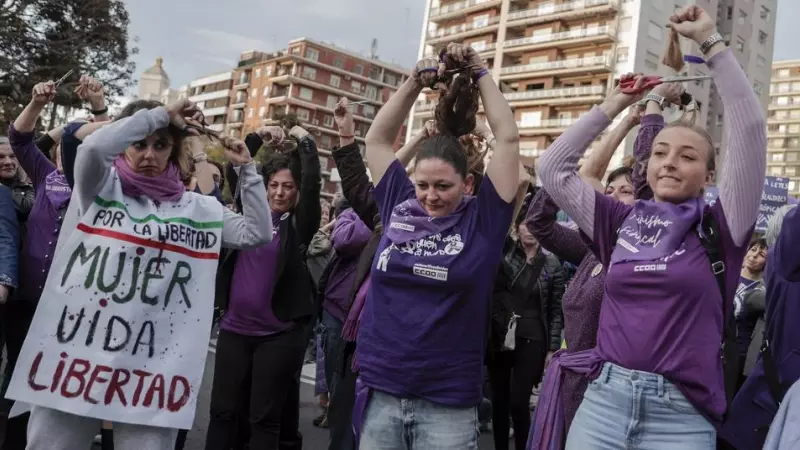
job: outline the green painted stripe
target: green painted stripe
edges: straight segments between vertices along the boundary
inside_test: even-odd
[[[125,204],[112,200],[106,200],[96,196],[94,202],[102,207],[109,208],[117,208],[123,210],[127,215],[130,220],[136,223],[144,223],[152,221],[162,224],[177,223],[184,224],[199,229],[219,229],[223,227],[223,221],[203,222],[198,222],[187,218],[181,217],[166,219],[162,219],[152,214],[149,215],[143,218],[132,217]]]

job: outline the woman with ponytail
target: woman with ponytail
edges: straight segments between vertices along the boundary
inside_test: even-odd
[[[731,337],[728,326],[738,274],[747,246],[758,211],[764,177],[766,148],[765,121],[759,103],[745,75],[708,14],[699,6],[687,6],[670,18],[670,27],[700,45],[723,100],[730,136],[724,176],[720,181],[720,200],[707,206],[702,198],[705,185],[714,175],[715,146],[703,129],[680,123],[667,125],[655,138],[646,172],[654,200],[627,205],[596,192],[575,173],[576,163],[588,146],[620,112],[637,102],[645,93],[630,95],[614,89],[607,99],[559,137],[537,163],[543,186],[577,224],[601,263],[608,267],[595,349],[568,355],[557,354],[550,366],[535,419],[536,425],[529,449],[557,448],[562,442],[563,423],[558,424],[561,373],[564,369],[583,374],[591,381],[569,431],[566,449],[616,449],[634,446],[643,449],[710,449],[716,446],[716,429],[721,423],[727,407],[720,345]],[[726,362],[734,350],[733,370],[737,369],[735,347],[723,346]]]
[[[477,449],[478,433],[477,407],[482,399],[485,335],[493,278],[513,212],[513,202],[518,186],[518,161],[519,137],[513,113],[475,50],[458,44],[449,44],[441,59],[424,59],[418,62],[412,75],[381,109],[367,135],[367,162],[376,185],[373,193],[385,229],[371,271],[371,281],[359,331],[356,353],[360,371],[353,421],[362,449]],[[425,141],[416,158],[412,184],[391,146],[404,120],[423,88],[442,86],[445,92],[437,106],[436,123],[439,133]],[[496,136],[495,152],[475,197],[463,194],[470,181],[468,159],[458,138],[473,131],[479,98],[483,101],[489,123]]]

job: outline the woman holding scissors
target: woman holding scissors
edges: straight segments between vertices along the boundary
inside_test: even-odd
[[[590,143],[607,127],[612,119],[643,96],[644,79],[636,80],[634,93],[624,93],[631,76],[623,76],[620,87],[558,138],[538,162],[543,186],[592,242],[591,248],[608,269],[595,349],[554,358],[537,411],[536,430],[528,448],[540,449],[560,443],[555,416],[561,368],[585,374],[592,380],[571,426],[566,443],[566,449],[614,449],[631,447],[662,450],[713,449],[716,444],[716,428],[727,408],[720,347],[724,337],[727,362],[733,349],[733,372],[738,368],[734,334],[730,334],[730,316],[740,267],[758,211],[764,175],[766,146],[765,121],[758,100],[741,68],[717,31],[710,16],[699,6],[687,6],[670,18],[670,26],[681,35],[696,41],[705,57],[724,103],[730,136],[724,176],[719,182],[720,200],[712,206],[705,205],[702,191],[715,172],[715,149],[705,130],[681,123],[670,124],[655,137],[647,169],[647,181],[653,191],[653,201],[639,201],[629,206],[594,191],[575,171],[577,162]]]

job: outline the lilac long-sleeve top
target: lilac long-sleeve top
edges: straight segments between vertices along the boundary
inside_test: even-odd
[[[577,266],[577,270],[563,296],[562,305],[565,325],[564,332],[568,353],[588,350],[595,347],[606,271],[599,259],[590,251],[587,244],[581,239],[580,232],[558,224],[556,218],[558,207],[552,200],[546,190],[541,188],[531,203],[526,218],[526,225],[543,247],[561,259]],[[653,142],[656,136],[664,127],[664,117],[658,113],[644,116],[634,144],[634,153],[635,164],[632,176],[633,189],[637,198],[648,199],[653,196],[646,179],[646,168]],[[584,376],[570,372],[565,372],[564,379],[563,401],[566,425],[568,430],[589,383]]]
[[[766,123],[759,103],[744,73],[730,50],[726,49],[708,60],[719,92],[723,100],[729,146],[722,177],[719,184],[720,200],[711,211],[721,228],[723,251],[727,268],[740,264],[758,212],[765,168],[766,140]],[[594,108],[558,138],[538,162],[537,172],[541,174],[542,185],[575,222],[593,244],[593,249],[601,261],[608,263],[613,247],[610,237],[632,209],[595,193],[576,173],[577,162],[588,146],[610,124],[610,119],[598,108]],[[703,362],[715,366],[689,372],[687,368],[699,354],[691,355],[665,342],[652,342],[654,356],[645,361],[637,355],[635,369],[661,373],[676,384],[695,406],[716,422],[724,411],[725,405],[719,357]],[[706,302],[693,302],[697,292],[685,292],[687,301],[674,301],[680,312],[673,311],[673,318],[651,317],[649,323],[669,325],[680,339],[690,339],[693,346],[705,345],[704,350],[711,354],[721,341],[723,309]],[[621,327],[620,315],[629,299],[609,295],[609,286],[605,285],[603,303],[611,302],[607,320],[602,319],[598,332],[598,349],[602,352],[601,338],[612,340],[609,330],[603,331],[604,322],[618,331],[647,334],[647,330],[635,325]],[[656,336],[622,336],[623,344],[610,343],[604,353],[624,353],[624,348]],[[739,271],[729,270],[726,274],[726,298],[732,298]],[[681,284],[665,277],[661,288],[675,290],[686,289],[698,283]],[[696,280],[713,286],[713,276],[709,267],[708,273],[696,273]],[[690,308],[695,315],[678,324],[674,318]],[[708,322],[700,329],[691,326],[694,320]],[[695,248],[699,248],[699,239],[686,235]],[[651,285],[648,291],[655,295],[657,288]],[[666,310],[660,307],[653,309],[660,314]],[[725,311],[732,307],[725,302]],[[645,316],[649,311],[637,311]]]

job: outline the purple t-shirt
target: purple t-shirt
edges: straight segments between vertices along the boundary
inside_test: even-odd
[[[489,178],[485,178],[475,199],[468,203],[459,221],[452,227],[427,237],[401,245],[394,245],[384,233],[371,269],[371,282],[358,336],[357,356],[362,380],[367,387],[401,397],[419,397],[435,403],[456,407],[476,406],[482,398],[484,352],[493,275],[501,258],[503,243],[513,215],[513,204],[504,201],[498,194]],[[407,200],[416,201],[414,187],[399,161],[394,160],[372,193],[379,207],[382,222],[387,228],[391,226],[392,212],[395,206]]]
[[[228,309],[221,321],[220,328],[224,330],[247,336],[265,336],[282,332],[291,328],[294,324],[280,321],[275,315],[272,308],[272,299],[275,281],[275,275],[280,247],[279,228],[281,214],[272,212],[273,226],[273,240],[268,244],[257,248],[239,251],[234,267],[232,278],[229,305]]]
[[[693,227],[678,250],[666,257],[653,261],[628,261],[609,265],[617,231],[633,207],[596,192],[595,202],[594,238],[591,247],[603,264],[609,267],[605,282],[596,349],[601,359],[630,369],[660,374],[675,384],[695,407],[713,422],[719,423],[726,409],[720,346],[722,341],[723,303],[708,257]],[[733,298],[747,244],[736,246],[732,240],[720,202],[716,202],[710,209],[720,228],[726,275],[727,298]],[[728,312],[733,306],[731,301],[725,308]]]

